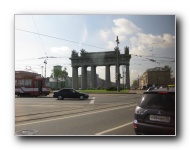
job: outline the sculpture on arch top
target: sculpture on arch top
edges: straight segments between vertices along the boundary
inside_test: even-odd
[[[129,55],[129,47],[126,46],[125,48],[124,46],[125,54]]]
[[[72,50],[71,58],[72,57],[73,58],[74,57],[78,57],[78,52],[75,51],[77,50]]]
[[[88,53],[84,50],[86,49],[81,49],[81,54],[80,52],[81,56],[81,57],[85,57],[85,53]]]

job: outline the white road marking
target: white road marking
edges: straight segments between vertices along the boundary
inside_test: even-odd
[[[86,113],[82,114],[78,114],[71,116],[67,116],[59,118],[51,119],[40,121],[33,122],[20,124],[14,125],[17,126],[21,126],[30,124],[34,124],[39,123],[52,121],[65,119],[70,118],[82,116],[92,114],[98,113],[102,112],[115,110],[129,107],[133,107],[136,106],[136,102],[135,104],[131,104],[126,106],[122,106],[114,108],[110,108],[102,110],[91,112]]]
[[[101,135],[111,131],[116,130],[118,129],[132,124],[134,122],[130,122],[128,123],[123,125],[113,128],[100,132],[95,134],[96,135]]]
[[[90,102],[90,104],[94,104],[95,100],[95,97],[90,98],[92,99]]]

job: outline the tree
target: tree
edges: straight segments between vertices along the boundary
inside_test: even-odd
[[[65,80],[67,79],[68,75],[67,69],[65,66],[64,70],[58,69],[56,68],[55,67],[52,71],[51,77],[53,77],[57,79],[57,90],[59,88],[58,83],[58,79]]]
[[[172,72],[174,71],[172,71],[170,66],[166,65],[165,64],[164,69],[170,72],[170,79],[172,76]]]
[[[55,78],[60,78],[66,80],[66,79],[68,76],[67,68],[65,66],[64,70],[61,70],[56,68],[52,70],[52,75],[50,76],[53,76]]]
[[[138,87],[138,78],[137,80],[133,80],[132,86],[137,87]]]

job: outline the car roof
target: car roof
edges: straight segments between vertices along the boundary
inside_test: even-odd
[[[153,89],[149,91],[144,92],[144,94],[153,93],[175,93],[175,88],[161,88],[157,89]]]
[[[65,90],[75,90],[72,88],[63,88],[58,91]]]

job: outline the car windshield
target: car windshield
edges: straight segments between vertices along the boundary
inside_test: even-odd
[[[144,95],[142,100],[140,104],[141,107],[147,109],[158,109],[169,110],[174,111],[175,109],[175,93],[172,93],[168,94],[146,94]]]

